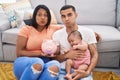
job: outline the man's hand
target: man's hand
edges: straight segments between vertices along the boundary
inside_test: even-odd
[[[101,42],[102,40],[101,35],[96,32],[95,33],[95,34],[97,42]]]
[[[85,54],[84,53],[83,55],[84,51],[76,50],[71,50],[67,52],[65,56],[67,57],[65,58],[73,59],[77,59],[81,57],[84,57]]]

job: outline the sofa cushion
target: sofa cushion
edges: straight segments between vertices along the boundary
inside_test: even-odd
[[[55,15],[53,11],[50,9],[51,17],[51,24],[57,24],[57,20]]]
[[[19,33],[20,28],[12,28],[7,30],[3,32],[2,33],[2,42],[5,43],[12,44],[16,44],[17,37],[18,31]]]
[[[65,0],[30,0],[32,7],[33,8],[34,8],[38,5],[40,4],[44,4],[50,8],[48,9],[51,9],[55,14],[57,18],[57,22],[60,23],[62,23],[60,15],[60,10],[63,5],[65,5]],[[53,4],[54,1],[55,4]]]
[[[6,30],[7,29],[11,27],[9,26],[10,24],[7,17],[4,13],[0,13],[0,31]]]
[[[91,24],[100,25],[104,25],[115,26],[115,12],[116,4],[116,0],[66,0],[66,4],[71,4],[75,6],[76,10],[79,15],[78,14],[78,18],[77,20],[78,24],[84,24],[88,25]]]
[[[99,56],[98,60],[97,67],[113,67],[111,68],[115,67],[119,67],[119,65],[120,55],[119,57],[120,52],[118,51],[119,52],[115,51],[116,52],[112,51],[110,52],[99,52]]]
[[[31,19],[27,19],[23,21],[25,22],[24,23],[27,25],[32,25],[32,20]]]
[[[101,52],[105,52],[116,51],[120,51],[120,30],[119,32],[116,28],[108,26],[96,25],[86,25],[84,26],[92,29],[93,29],[93,30],[101,35],[102,39],[101,43],[99,43],[97,44],[98,48],[98,51]]]
[[[17,21],[16,20],[20,18],[16,18],[15,13],[14,11],[17,10],[22,11],[27,10],[32,8],[30,3],[29,0],[22,0],[14,3],[3,3],[2,6],[3,10],[4,10],[6,15],[7,15],[9,20],[11,23],[11,27],[13,28],[17,26]]]

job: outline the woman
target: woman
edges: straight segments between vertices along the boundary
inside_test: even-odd
[[[48,56],[44,54],[41,50],[41,45],[43,40],[46,39],[52,39],[52,34],[57,30],[61,28],[62,27],[56,26],[50,26],[51,19],[51,15],[49,9],[44,5],[38,5],[35,9],[33,15],[32,22],[32,26],[27,26],[27,25],[21,28],[20,33],[19,31],[18,38],[16,47],[16,51],[18,58],[15,60],[14,65],[14,73],[17,79],[20,80],[56,80],[58,77],[60,69],[60,63],[58,61],[54,60],[50,60]]]

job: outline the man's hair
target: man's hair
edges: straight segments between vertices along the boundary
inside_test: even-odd
[[[65,5],[60,9],[60,13],[63,9],[64,10],[71,8],[72,8],[73,11],[76,12],[76,10],[74,6],[72,5]]]

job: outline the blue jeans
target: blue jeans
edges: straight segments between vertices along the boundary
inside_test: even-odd
[[[49,61],[45,63],[43,60],[43,59],[35,57],[20,57],[16,59],[14,63],[14,73],[17,79],[20,80],[57,80],[59,75],[59,73],[59,71],[57,76],[50,75],[52,74],[48,71],[49,69],[49,67],[56,65],[59,69],[60,72],[60,63],[59,62],[55,60]],[[33,68],[32,70],[32,65],[36,63],[43,65],[42,66],[42,70],[37,73],[34,73]]]
[[[60,74],[58,80],[67,80],[63,77],[66,75],[66,71],[62,69],[61,68]],[[89,76],[81,79],[79,80],[93,80],[92,76],[92,72]]]

